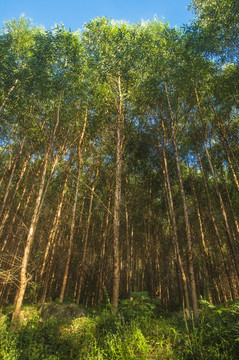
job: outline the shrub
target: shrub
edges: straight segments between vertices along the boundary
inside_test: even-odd
[[[127,321],[138,318],[147,317],[152,317],[155,315],[156,305],[160,305],[160,301],[156,299],[153,299],[148,296],[148,292],[132,292],[131,295],[130,299],[122,300],[120,302],[119,309],[120,311],[123,315],[126,320]]]
[[[224,306],[216,307],[203,300],[200,301],[200,318],[198,322],[190,321],[176,315],[156,317],[152,308],[147,305],[141,309],[141,305],[147,304],[147,300],[134,299],[130,304],[123,302],[120,314],[116,314],[107,308],[99,313],[93,312],[91,316],[73,319],[63,319],[51,318],[44,322],[39,322],[39,315],[35,308],[26,312],[29,316],[25,318],[18,330],[13,332],[9,318],[5,315],[0,315],[0,360],[120,360],[147,359],[182,360],[217,360],[234,360],[239,358],[239,302]],[[123,314],[128,315],[127,320]]]

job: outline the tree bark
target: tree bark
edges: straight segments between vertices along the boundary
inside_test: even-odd
[[[20,285],[18,295],[16,301],[16,307],[12,317],[12,321],[14,325],[14,328],[16,328],[18,324],[18,320],[23,300],[28,280],[27,273],[27,268],[30,256],[30,253],[33,242],[36,229],[40,215],[39,210],[43,194],[47,168],[50,152],[59,122],[61,95],[58,104],[57,113],[57,117],[56,122],[51,134],[46,152],[44,158],[44,164],[42,176],[37,198],[36,201],[33,215],[31,221],[25,247],[24,254],[22,260],[20,279]]]
[[[172,138],[174,150],[174,154],[176,163],[179,182],[180,191],[183,204],[184,215],[186,231],[188,249],[188,253],[189,269],[191,289],[192,305],[194,318],[197,319],[199,317],[197,300],[196,287],[194,270],[193,263],[192,243],[190,226],[186,198],[183,183],[180,163],[178,153],[178,147],[176,139],[175,128],[175,123],[171,105],[169,97],[167,85],[166,80],[164,83],[165,89],[169,110],[171,122],[171,128]]]
[[[69,243],[67,256],[65,270],[62,285],[60,294],[59,298],[59,302],[62,303],[64,298],[65,291],[68,278],[70,262],[71,258],[73,244],[74,228],[75,227],[76,209],[78,196],[80,179],[81,169],[81,164],[82,158],[81,149],[84,136],[87,122],[88,110],[86,109],[84,120],[83,128],[80,139],[78,145],[78,172],[76,184],[75,194],[74,199],[74,203],[72,211],[72,217],[70,230]]]
[[[218,245],[220,251],[222,256],[224,268],[228,280],[230,291],[232,301],[233,300],[235,300],[235,293],[232,280],[227,265],[225,253],[223,246],[221,242],[221,238],[219,232],[215,217],[213,213],[213,209],[208,187],[206,178],[201,159],[199,151],[197,149],[197,156],[202,176],[203,176],[204,186],[205,188],[208,201],[209,211],[215,232]]]
[[[120,217],[120,213],[121,191],[121,184],[122,162],[122,154],[123,120],[123,98],[121,88],[121,78],[119,74],[118,79],[118,85],[119,99],[117,120],[116,129],[117,134],[116,157],[115,189],[114,210],[113,231],[114,235],[113,246],[113,260],[114,264],[113,273],[113,287],[112,306],[114,311],[118,310],[119,291],[120,279],[120,270],[119,263],[120,265],[119,254],[119,239]]]
[[[80,270],[79,279],[78,293],[76,301],[77,304],[79,304],[82,286],[83,284],[85,269],[85,264],[87,252],[88,239],[89,231],[90,224],[92,215],[92,209],[94,194],[96,183],[97,177],[98,179],[99,170],[99,166],[98,164],[95,177],[94,182],[91,189],[91,194],[87,220],[86,229],[84,237],[84,241],[83,254],[82,254]]]
[[[163,131],[164,135],[163,136],[164,139],[162,145],[163,156],[163,160],[164,164],[163,173],[165,180],[165,185],[167,196],[169,211],[170,217],[170,221],[172,225],[172,232],[173,244],[175,249],[176,257],[181,276],[183,283],[186,312],[187,317],[189,317],[190,313],[189,309],[190,307],[188,291],[187,280],[186,275],[184,269],[183,262],[181,257],[178,239],[177,228],[176,220],[174,210],[174,206],[172,193],[169,175],[167,158],[165,149],[166,135],[166,131],[163,119],[161,119]]]
[[[207,145],[207,141],[205,139],[204,144],[204,145],[207,157],[211,171],[213,177],[215,189],[220,202],[220,205],[223,216],[225,223],[226,228],[228,235],[229,242],[229,246],[231,250],[231,253],[234,263],[237,276],[238,280],[239,278],[239,264],[237,258],[237,252],[236,245],[233,238],[229,224],[227,215],[223,200],[218,186],[216,174],[210,156]]]
[[[65,177],[63,188],[61,195],[60,201],[59,201],[55,215],[53,222],[52,229],[51,229],[49,237],[45,251],[43,262],[40,274],[40,279],[42,279],[44,272],[46,264],[46,263],[50,249],[55,240],[56,235],[60,220],[63,204],[68,178],[69,173],[68,175],[69,166],[68,166]]]
[[[214,290],[212,292],[213,302],[216,303],[218,302],[219,298],[218,286],[217,286],[213,273],[212,261],[208,246],[207,247],[203,226],[203,222],[200,210],[199,205],[198,199],[195,187],[194,180],[192,183],[192,189],[193,191],[196,208],[199,223],[200,229],[201,242],[203,250],[206,266],[207,272],[209,277],[209,281],[211,284],[211,286],[214,286]]]

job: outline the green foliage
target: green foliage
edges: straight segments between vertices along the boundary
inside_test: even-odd
[[[204,49],[220,56],[223,61],[226,59],[236,60],[238,56],[238,51],[239,39],[238,32],[239,10],[239,4],[237,0],[192,0],[191,7],[194,11],[196,15],[195,23],[197,30],[201,31],[202,41],[205,40]]]
[[[149,297],[148,292],[132,292],[131,295],[130,299],[122,300],[120,302],[119,310],[122,312],[123,316],[126,320],[130,320],[141,317],[152,317],[155,315],[156,305],[160,305],[160,301],[156,299],[153,299]]]
[[[82,292],[82,301],[101,301],[98,277],[101,268],[105,286],[110,288],[113,261],[110,242],[113,214],[115,154],[115,122],[119,113],[124,125],[122,151],[122,206],[120,232],[120,253],[122,257],[122,275],[132,270],[133,285],[140,289],[150,285],[150,292],[159,294],[166,308],[171,308],[180,301],[178,294],[178,273],[167,206],[169,183],[171,187],[183,266],[187,267],[187,248],[185,244],[185,224],[172,143],[172,112],[174,116],[181,167],[193,237],[194,263],[197,274],[197,287],[207,292],[214,283],[205,277],[205,260],[200,247],[200,230],[191,189],[193,165],[197,174],[195,178],[208,253],[212,255],[212,272],[217,283],[221,270],[226,299],[231,297],[223,269],[223,265],[209,213],[215,215],[222,246],[229,263],[231,256],[219,203],[203,145],[206,135],[222,193],[232,230],[237,232],[232,221],[238,200],[229,162],[236,168],[238,123],[238,99],[237,88],[238,68],[235,63],[216,64],[213,54],[234,58],[234,37],[231,42],[230,36],[239,25],[229,7],[235,8],[236,1],[206,1],[194,0],[194,5],[199,19],[188,32],[172,29],[166,24],[157,21],[133,25],[111,21],[105,18],[92,20],[81,34],[66,31],[63,25],[47,31],[33,28],[24,17],[8,22],[0,38],[0,103],[1,113],[0,132],[2,136],[0,162],[1,187],[0,204],[4,203],[9,178],[9,197],[5,207],[9,212],[1,239],[6,245],[6,250],[19,249],[18,257],[22,258],[26,236],[24,228],[30,224],[45,159],[49,159],[41,213],[28,268],[33,280],[28,284],[24,301],[37,302],[46,280],[53,276],[48,296],[57,296],[62,278],[71,220],[70,212],[75,186],[75,173],[81,165],[80,204],[77,209],[72,262],[69,277],[68,295],[73,297],[73,284],[76,280],[84,241],[93,256],[86,257]],[[175,318],[157,318],[160,302],[149,297],[147,292],[133,292],[130,299],[120,301],[119,314],[113,314],[107,292],[107,309],[86,319],[40,322],[37,312],[25,309],[20,329],[13,333],[6,318],[2,321],[0,359],[151,359],[155,358],[174,359],[231,359],[238,355],[238,304],[217,308],[201,299],[201,315],[198,323],[188,322]],[[50,234],[54,228],[56,210],[62,196],[62,211],[47,261],[51,264],[40,277],[41,264]],[[86,107],[88,115],[85,140],[82,146],[82,163],[77,163],[77,145],[81,136]],[[199,151],[213,204],[209,207],[197,156]],[[89,205],[89,196],[98,165],[100,169],[92,209]],[[233,206],[229,204],[222,180],[223,172],[218,167],[219,159],[222,163]],[[123,260],[130,247],[133,252],[131,270]],[[66,170],[69,176],[64,199],[62,186]],[[25,175],[21,176],[22,164],[30,156]],[[168,158],[169,182],[165,182],[166,158]],[[18,160],[19,145],[24,140],[23,152]],[[123,108],[119,111],[119,96],[122,92]],[[59,154],[59,163],[53,171],[53,162]],[[13,285],[8,294],[12,301],[15,289]],[[93,215],[88,228],[87,217],[91,210]],[[58,117],[60,121],[55,134],[53,130]],[[72,303],[72,298],[65,298],[65,303]],[[12,178],[9,174],[16,164]],[[121,289],[125,286],[122,276]],[[126,246],[127,237],[131,243]]]
[[[179,360],[222,359],[235,360],[239,354],[239,302],[235,302],[226,307],[212,305],[204,300],[200,300],[200,319],[197,324],[193,321],[187,321],[178,314],[170,315],[166,317],[150,318],[144,308],[136,313],[138,317],[126,322],[122,314],[116,314],[106,309],[96,315],[95,311],[90,317],[80,318],[72,320],[58,320],[53,318],[45,322],[39,322],[39,317],[36,308],[32,307],[27,321],[23,322],[20,328],[15,333],[11,328],[8,317],[1,315],[0,328],[0,360],[36,360],[40,359],[48,360],[87,359],[91,360],[102,359],[106,360],[129,359],[172,359]],[[142,298],[149,298],[145,293]]]
[[[182,359],[236,359],[239,354],[239,344],[238,340],[239,330],[239,303],[236,302],[227,307],[220,306],[216,307],[205,300],[200,301],[201,309],[200,318],[198,323],[187,323],[186,325],[187,333],[182,344]]]

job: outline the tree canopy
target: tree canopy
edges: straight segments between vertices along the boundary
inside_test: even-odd
[[[237,1],[194,1],[190,4],[195,13],[195,20],[184,28],[177,29],[157,20],[134,24],[98,18],[85,25],[83,31],[74,33],[61,26],[48,30],[35,27],[24,17],[7,22],[0,36],[0,134],[0,230],[2,275],[0,299],[2,303],[15,302],[16,308],[13,319],[16,323],[23,301],[44,301],[48,299],[69,297],[85,305],[95,306],[110,297],[116,311],[119,299],[127,298],[134,291],[148,291],[152,297],[158,298],[166,309],[175,309],[185,304],[188,314],[192,305],[194,317],[198,317],[197,302],[200,296],[217,303],[237,298],[239,274],[238,163],[238,6]]]

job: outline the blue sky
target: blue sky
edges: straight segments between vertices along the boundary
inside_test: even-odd
[[[180,26],[188,22],[193,19],[193,14],[187,8],[191,0],[100,0],[12,0],[0,0],[0,27],[3,27],[3,21],[18,17],[23,13],[26,17],[31,19],[35,25],[42,25],[48,29],[57,24],[63,23],[67,29],[71,28],[73,32],[82,28],[84,24],[94,18],[104,16],[117,20],[125,20],[131,23],[143,20],[153,20],[155,15],[161,20],[163,18],[170,23],[170,26]]]

